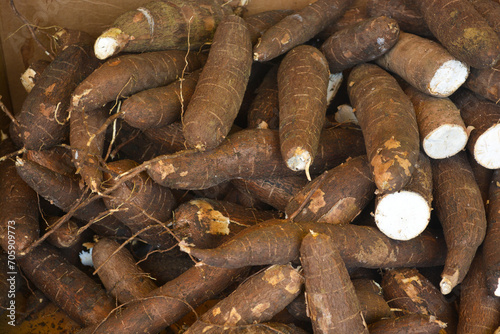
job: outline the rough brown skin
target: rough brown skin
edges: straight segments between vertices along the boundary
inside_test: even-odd
[[[169,153],[175,153],[175,152],[187,149],[182,129],[182,124],[179,122],[175,122],[165,126],[157,128],[150,128],[144,131],[145,136],[152,142],[162,147],[162,149]]]
[[[368,325],[384,318],[391,318],[395,315],[383,297],[382,290],[379,284],[372,280],[367,278],[352,278],[352,280],[363,318]],[[310,321],[309,317],[307,314],[307,308],[304,294],[301,294],[287,306],[287,310],[297,319],[303,321]]]
[[[39,195],[66,212],[72,209],[76,202],[84,195],[84,190],[79,187],[80,179],[75,176],[64,175],[53,171],[31,161],[18,158],[16,165],[17,174]],[[95,222],[90,226],[96,233],[106,236],[130,236],[130,230],[119,221],[112,216],[107,216]],[[101,213],[107,210],[101,199],[92,202],[88,205],[79,209],[75,212],[74,217],[85,221],[89,221],[96,217]]]
[[[201,150],[210,149],[219,145],[229,132],[243,100],[243,97],[250,75],[252,61],[251,52],[252,47],[249,32],[243,19],[234,15],[224,17],[217,28],[207,61],[201,73],[195,91],[183,116],[183,130],[188,146]]]
[[[256,95],[251,104],[247,113],[247,128],[260,128],[279,129],[279,108],[278,87],[277,76],[278,66],[273,66],[266,74],[256,91]]]
[[[137,265],[135,260],[130,252],[125,248],[118,249],[121,245],[112,239],[104,238],[99,240],[92,248],[92,261],[99,277],[107,292],[117,300],[121,304],[127,303],[144,297],[157,288],[152,278]]]
[[[121,310],[119,314],[110,316],[106,321],[96,326],[91,326],[78,333],[81,334],[98,334],[123,332],[134,333],[157,333],[166,327],[172,324],[204,302],[216,296],[232,283],[237,280],[239,275],[243,273],[246,269],[226,269],[207,266],[194,266],[183,274],[148,294],[145,298],[127,305],[126,309]]]
[[[293,268],[289,265],[274,265],[249,278],[235,289],[233,293],[218,303],[204,314],[185,332],[186,334],[205,333],[220,333],[232,328],[242,325],[246,325],[268,321],[276,314],[283,309],[300,293],[304,279],[299,272],[299,270]]]
[[[424,233],[410,241],[400,242],[389,239],[375,228],[366,226],[324,224],[311,222],[292,222],[285,220],[270,220],[261,224],[247,228],[230,240],[215,249],[205,249],[191,248],[184,244],[181,249],[198,258],[205,264],[230,268],[235,268],[249,265],[282,264],[298,258],[301,241],[311,230],[329,235],[339,250],[348,268],[357,267],[372,268],[405,266],[429,266],[442,264],[446,253],[442,239],[430,233]]]
[[[327,106],[327,96],[329,77],[328,65],[325,57],[317,48],[307,45],[300,45],[290,50],[280,63],[278,71],[279,125],[281,152],[283,158],[289,168],[295,171],[304,170],[308,173],[309,167],[314,160],[319,143],[319,138],[324,123]]]
[[[268,210],[272,209],[267,203],[263,202],[258,199],[254,197],[248,192],[242,191],[237,188],[229,181],[228,182],[231,186],[223,200],[237,204],[238,204],[246,208],[253,208],[259,210]]]
[[[389,305],[393,308],[397,309],[401,309],[403,314],[414,314],[416,313],[434,316],[439,320],[445,323],[447,326],[445,330],[446,333],[455,333],[458,319],[458,317],[453,305],[447,301],[436,287],[415,268],[397,268],[391,269],[384,272],[381,283],[385,299],[389,301]]]
[[[480,143],[481,137],[485,135],[485,132],[497,126],[500,120],[500,105],[494,103],[479,96],[467,89],[462,89],[452,96],[452,100],[460,110],[461,116],[465,124],[469,127],[473,127],[467,145],[468,150],[472,153],[476,161],[485,168],[494,169],[500,168],[500,159],[497,152],[500,150],[499,143],[494,139],[489,143]]]
[[[378,283],[373,280],[366,278],[351,279],[359,302],[362,314],[365,321],[368,324],[375,322],[383,318],[390,318],[394,316],[394,314],[387,302],[383,297],[382,289]]]
[[[478,12],[487,22],[500,37],[500,3],[496,3],[495,1],[489,0],[470,0],[474,7]]]
[[[394,192],[402,189],[409,181],[419,154],[419,137],[417,121],[412,103],[402,90],[395,79],[388,73],[376,65],[370,64],[362,64],[356,66],[350,73],[347,84],[349,97],[354,108],[356,116],[363,132],[368,158],[371,165],[373,176],[379,193]]]
[[[263,34],[259,42],[254,46],[253,53],[253,59],[261,62],[270,60],[307,41],[324,29],[331,23],[342,16],[351,2],[351,0],[319,0],[286,17],[270,28]]]
[[[0,198],[0,245],[5,252],[18,258],[22,257],[25,249],[39,237],[40,232],[38,218],[39,220],[39,214],[37,194],[22,179],[17,173],[15,165],[12,160],[0,161],[0,192],[2,195]],[[14,151],[13,143],[9,140],[4,140],[0,145],[0,157]]]
[[[464,279],[478,247],[484,239],[486,228],[486,215],[481,195],[468,161],[464,151],[449,158],[437,160],[432,160],[432,169],[434,189],[434,208],[442,225],[448,251],[445,266],[441,274],[442,280],[440,284],[442,293],[447,294]]]
[[[36,150],[46,149],[60,143],[67,137],[69,129],[68,116],[68,108],[72,93],[79,83],[92,73],[99,64],[99,62],[92,53],[90,45],[71,45],[59,54],[45,70],[36,84],[23,102],[20,113],[16,116],[19,126],[11,122],[10,131],[11,137],[17,145],[23,146],[27,149]]]
[[[433,316],[421,314],[410,314],[391,319],[383,319],[368,326],[370,334],[396,334],[400,333],[415,334],[436,334],[441,333],[446,326],[443,322]]]
[[[475,9],[471,2],[466,0],[413,0],[412,3],[418,7],[426,22],[430,30],[436,38],[453,56],[475,68],[484,68],[492,66],[500,59],[500,39],[495,31],[490,27],[486,21]]]
[[[464,86],[473,91],[477,94],[486,98],[495,103],[499,103],[500,99],[500,62],[494,66],[482,69],[471,68],[469,76],[464,85]]]
[[[486,209],[488,206],[489,196],[490,182],[492,181],[492,177],[495,170],[486,168],[479,164],[474,158],[470,151],[466,150],[468,160],[471,167],[477,184],[478,184],[485,207]]]
[[[49,243],[57,248],[69,248],[75,246],[82,243],[83,237],[82,239],[83,234],[77,234],[79,227],[75,221],[70,219],[64,223],[60,226],[48,236],[47,241]],[[46,230],[50,230],[50,226],[55,223],[60,218],[56,216],[45,217],[48,226]]]
[[[56,28],[59,30],[51,36],[53,38],[53,42],[54,52],[57,54],[64,50],[68,47],[75,44],[82,45],[91,45],[95,42],[95,38],[83,31],[74,29],[64,28]]]
[[[106,131],[99,131],[100,127],[106,122],[110,112],[109,108],[103,107],[87,112],[80,108],[70,108],[71,115],[70,122],[70,144],[72,151],[73,163],[76,169],[76,174],[80,174],[83,181],[94,193],[100,190],[103,177],[102,172],[104,144]]]
[[[287,176],[289,177],[269,178],[257,179],[253,180],[241,179],[237,179],[231,180],[231,183],[241,191],[247,193],[256,198],[270,205],[280,211],[284,212],[286,207],[293,196],[297,194],[308,182],[306,178],[302,176]]]
[[[417,8],[406,0],[369,0],[367,7],[367,12],[370,17],[385,16],[395,19],[398,23],[402,31],[422,36],[432,36],[432,32],[428,28],[422,15]]]
[[[438,43],[426,38],[417,35],[401,32],[397,43],[390,50],[380,57],[375,60],[377,64],[387,70],[397,74],[412,86],[424,93],[434,96],[441,97],[446,97],[450,95],[466,80],[469,68],[467,64],[462,64],[464,73],[460,73],[460,81],[457,73],[453,78],[448,75],[437,84],[433,82],[435,77],[440,69],[447,63],[458,60],[454,57],[443,47]],[[447,82],[453,80],[457,81],[452,85]],[[446,85],[446,89],[442,88]]]
[[[154,88],[139,92],[133,95],[124,101],[120,109],[122,113],[121,118],[125,120],[128,124],[143,131],[149,128],[153,128],[166,126],[180,119],[181,113],[188,105],[196,86],[201,70],[200,68],[192,73],[186,75],[182,78],[166,86]]]
[[[284,9],[282,10],[274,10],[266,11],[251,15],[244,18],[250,33],[252,45],[256,44],[261,36],[270,28],[287,16],[292,14],[293,10]]]
[[[108,102],[129,96],[143,90],[165,85],[172,82],[182,75],[183,71],[191,72],[203,66],[205,57],[203,54],[188,53],[186,60],[186,52],[178,50],[169,50],[165,51],[150,52],[139,54],[127,54],[108,60],[97,69],[74,89],[71,100],[72,105],[88,111],[101,107]]]
[[[461,289],[459,309],[459,317],[457,334],[468,334],[493,333],[500,323],[500,298],[492,296],[488,294],[488,289],[486,285],[485,268],[482,254],[479,251],[474,260],[466,277],[461,285]]]
[[[228,330],[224,331],[224,333],[231,334],[286,334],[308,334],[305,330],[292,324],[287,324],[275,322],[263,322],[265,323],[254,324],[243,326],[239,326],[235,328]]]
[[[317,37],[323,41],[338,31],[367,19],[370,17],[367,11],[368,4],[374,0],[353,0],[344,13],[339,19],[334,21],[329,25],[325,29],[318,33]]]
[[[66,147],[56,146],[50,149],[40,151],[30,150],[26,151],[24,157],[40,165],[58,173],[70,176],[74,174],[76,170],[74,165],[72,161],[71,151]]]
[[[54,247],[46,244],[42,244],[31,252],[29,256],[19,259],[19,263],[25,276],[39,289],[60,308],[66,312],[70,317],[81,325],[87,326],[98,323],[106,318],[113,309],[114,305],[113,300],[106,293],[104,289],[83,272],[67,262],[58,252]]]
[[[283,161],[280,151],[278,131],[266,129],[250,129],[240,131],[230,136],[218,147],[212,150],[204,151],[185,150],[171,155],[165,155],[157,162],[151,164],[147,170],[149,175],[158,183],[169,188],[182,189],[205,189],[234,178],[255,179],[266,177],[274,177],[296,175],[297,173],[290,170]],[[320,140],[320,144],[315,161],[311,167],[311,175],[320,172],[338,165],[350,156],[356,156],[364,153],[361,131],[353,129],[332,128],[323,130]]]
[[[135,10],[129,11],[119,16],[108,30],[104,31],[100,37],[111,36],[117,39],[120,45],[110,56],[119,52],[140,52],[173,49],[188,50],[186,49],[197,50],[202,46],[211,41],[215,30],[222,18],[233,13],[232,7],[225,5],[226,1],[220,0],[170,0],[166,1],[154,1],[147,3]],[[96,42],[96,54],[100,46]]]
[[[138,237],[153,246],[161,248],[170,248],[174,242],[168,228],[166,227],[167,221],[172,217],[172,211],[176,205],[176,201],[170,189],[163,187],[155,182],[148,176],[146,172],[143,172],[119,185],[117,189],[113,191],[107,196],[102,199],[107,208],[111,210],[117,210],[112,214],[129,228],[134,234],[148,227],[148,229],[139,234]],[[132,160],[118,160],[109,163],[107,166],[111,175],[106,173],[105,187],[113,187],[117,185],[115,177],[139,165]]]
[[[460,115],[460,111],[449,98],[442,98],[434,97],[419,91],[411,86],[408,86],[404,91],[409,97],[414,106],[415,113],[419,129],[420,139],[422,147],[428,156],[435,159],[445,158],[454,155],[465,147],[468,138],[466,126]],[[449,138],[444,134],[438,137],[438,142],[434,143],[436,134],[435,131],[446,131],[442,129],[448,130]],[[451,136],[451,131],[457,127],[465,137],[462,137]],[[457,142],[461,138],[461,145],[449,145]]]
[[[500,250],[498,246],[500,238],[500,171],[496,170],[493,174],[490,185],[489,194],[489,204],[487,210],[488,225],[485,239],[483,245],[483,252],[485,272],[487,283],[488,291],[490,295],[500,297]]]
[[[172,225],[172,232],[179,238],[187,241],[188,243],[200,248],[212,248],[216,247],[236,234],[247,227],[279,216],[278,212],[263,211],[250,208],[246,208],[240,205],[225,201],[218,201],[205,198],[198,198],[182,204],[178,206],[174,212],[174,219]]]
[[[308,313],[312,323],[314,333],[368,333],[357,297],[346,267],[338,251],[330,237],[323,234],[317,234],[313,231],[303,238],[300,248],[300,259],[303,267],[305,280],[305,294]]]
[[[398,24],[394,19],[384,16],[379,16],[364,20],[356,24],[347,27],[333,34],[322,44],[321,49],[328,61],[329,67],[332,73],[340,72],[357,64],[370,61],[380,56],[389,50],[398,40],[400,30]]]
[[[375,186],[367,158],[363,155],[348,160],[342,164],[322,174],[309,183],[291,199],[286,207],[285,212],[288,218],[298,222],[305,221],[313,221],[338,224],[350,223],[374,197]]]

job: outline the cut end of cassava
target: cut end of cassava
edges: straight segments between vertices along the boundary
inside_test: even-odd
[[[475,159],[479,164],[488,169],[496,169],[500,168],[500,124],[496,124],[488,129],[478,138],[474,147],[474,155]]]
[[[440,288],[443,295],[449,294],[460,282],[459,281],[460,271],[458,270],[454,270],[452,275],[446,274],[442,274],[442,279],[440,283]],[[444,270],[446,271],[446,264]]]
[[[436,71],[434,76],[431,80],[428,88],[430,94],[436,96],[441,97],[445,97],[449,96],[455,92],[466,80],[468,76],[469,72],[469,67],[464,63],[457,60],[449,60],[442,64],[440,68]]]
[[[110,28],[101,34],[97,39],[94,45],[94,50],[95,56],[99,59],[103,60],[108,58],[120,52],[126,45],[129,40],[130,36],[123,33],[120,29],[116,28]]]
[[[463,150],[467,143],[468,139],[468,134],[466,129],[462,126],[454,124],[445,124],[430,132],[423,140],[423,148],[425,152],[430,158],[437,159],[443,159],[454,155]]]
[[[390,238],[396,240],[409,240],[415,238],[423,232],[429,223],[431,209],[428,202],[418,193],[403,190],[398,192],[384,195],[379,198],[375,212],[375,221],[380,231]]]
[[[495,290],[494,293],[495,296],[500,297],[500,276],[497,281],[497,285]]]
[[[440,283],[440,289],[442,294],[445,295],[449,294],[452,290],[453,288],[451,283],[447,278],[443,278]]]
[[[311,163],[311,154],[307,151],[305,150],[301,147],[296,147],[295,151],[291,157],[286,161],[287,165],[291,170],[298,171],[305,170]]]

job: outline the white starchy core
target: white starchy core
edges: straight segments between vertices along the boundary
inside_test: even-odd
[[[494,295],[500,297],[500,278],[498,278],[497,287],[494,293]]]
[[[379,198],[375,212],[375,221],[380,231],[390,238],[397,240],[409,240],[418,236],[425,230],[429,222],[431,209],[429,204],[419,193],[403,190],[398,192],[384,195]]]
[[[95,43],[94,48],[94,52],[97,58],[103,60],[108,58],[115,54],[119,48],[119,43],[115,38],[111,37],[98,37]]]
[[[429,94],[440,97],[446,97],[454,93],[466,80],[468,76],[469,72],[469,66],[457,60],[449,60],[442,64],[441,66],[435,73],[429,84]]]
[[[487,130],[478,138],[474,147],[474,156],[476,161],[481,165],[486,168],[491,169],[496,169],[500,168],[500,124],[496,124]]]
[[[94,265],[92,259],[92,252],[93,248],[90,248],[90,250],[88,252],[83,250],[83,251],[79,253],[79,256],[82,264],[86,266],[90,266],[93,267]]]
[[[467,130],[462,126],[454,124],[446,124],[437,128],[426,136],[423,141],[423,148],[425,152],[430,158],[437,159],[443,159],[454,155],[463,150],[467,143],[468,139]]]
[[[306,167],[311,160],[311,156],[309,152],[304,150],[300,147],[295,150],[295,151],[293,156],[287,160],[287,166],[292,170],[296,171],[305,170]]]
[[[100,35],[96,40],[94,46],[94,50],[95,56],[99,59],[105,59],[112,56],[121,51],[121,49],[126,45],[129,36],[124,34],[119,28],[109,28]]]

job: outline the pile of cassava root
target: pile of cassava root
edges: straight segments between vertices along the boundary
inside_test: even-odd
[[[0,241],[2,262],[14,259],[19,268],[17,288],[54,304],[80,326],[76,333],[101,333],[498,333],[500,320],[500,0],[318,0],[298,11],[276,10],[246,16],[245,1],[205,0],[156,0],[118,17],[112,26],[96,38],[78,30],[62,29],[54,35],[53,61],[35,61],[22,76],[28,94],[20,110],[11,115],[10,129],[0,143]],[[16,325],[38,314],[41,305],[17,311]],[[8,286],[2,286],[1,307],[9,307]]]

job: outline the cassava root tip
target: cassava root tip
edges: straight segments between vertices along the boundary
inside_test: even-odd
[[[443,277],[440,283],[441,294],[445,295],[449,294],[452,290],[453,289],[451,281],[445,277]]]
[[[288,167],[293,170],[296,171],[305,170],[308,165],[310,165],[311,161],[311,153],[305,150],[301,147],[297,147],[295,151],[291,157],[286,161]]]
[[[99,59],[103,60],[108,58],[120,52],[125,46],[129,40],[129,36],[123,33],[120,29],[114,28],[110,28],[101,34],[97,39],[94,45],[94,50],[95,56]]]

